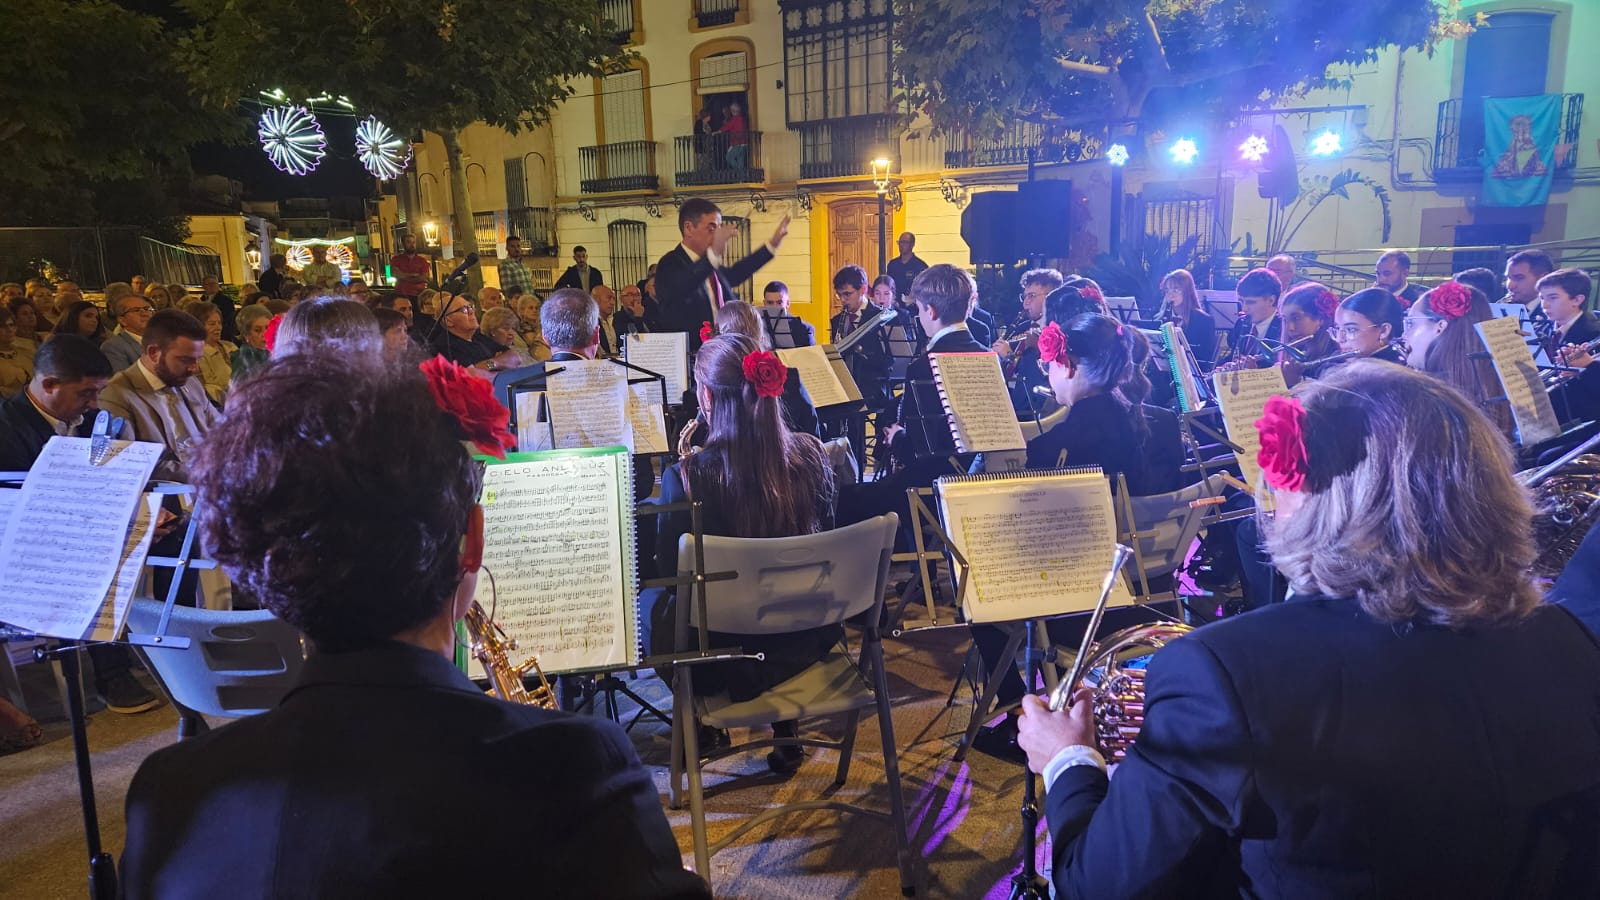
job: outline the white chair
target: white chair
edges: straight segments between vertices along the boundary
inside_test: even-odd
[[[825,809],[865,815],[886,822],[894,829],[902,892],[912,893],[910,848],[878,623],[880,619],[898,518],[892,513],[832,531],[792,538],[746,539],[711,536],[703,537],[704,572],[737,572],[736,579],[700,583],[695,590],[704,589],[704,616],[694,593],[686,591],[677,606],[677,647],[688,650],[691,626],[701,629],[698,649],[708,650],[705,630],[729,634],[772,635],[813,629],[853,619],[863,624],[865,634],[858,659],[854,660],[837,644],[823,660],[751,700],[735,703],[726,696],[694,697],[691,665],[678,665],[674,672],[674,704],[670,806],[682,808],[682,776],[686,770],[696,869],[710,880],[710,857],[758,826],[790,812]],[[837,749],[840,755],[835,784],[842,787],[848,775],[859,716],[874,707],[878,718],[890,808],[886,811],[821,799],[799,801],[764,810],[714,844],[707,845],[698,725],[718,728],[767,726],[773,722],[844,714],[843,734],[836,742],[802,737],[752,740],[709,755],[706,761],[757,748],[785,745]],[[680,575],[695,575],[693,539],[687,535],[680,540]],[[870,673],[870,685],[857,664],[864,664]]]
[[[1019,420],[1025,440],[1030,441],[1053,428],[1066,419],[1069,409],[1059,405],[1056,409],[1040,417],[1036,420],[1031,418]]]
[[[1134,575],[1129,580],[1131,589],[1140,602],[1177,599],[1176,589],[1153,594],[1149,586],[1153,579],[1171,575],[1183,566],[1189,550],[1200,533],[1210,505],[1194,505],[1199,501],[1220,495],[1223,487],[1221,477],[1216,475],[1176,491],[1150,496],[1129,496],[1125,478],[1118,475],[1115,506],[1119,539],[1134,550]]]

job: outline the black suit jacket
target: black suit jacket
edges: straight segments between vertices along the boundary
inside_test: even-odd
[[[24,389],[0,402],[0,471],[8,472],[29,470],[55,431],[48,421],[36,410]],[[73,431],[74,436],[84,437],[92,434],[94,410],[91,410],[79,427]]]
[[[710,897],[705,882],[685,870],[652,781],[624,733],[609,721],[502,702],[486,695],[440,655],[407,644],[389,643],[357,652],[313,655],[280,707],[158,751],[143,762],[129,789],[121,879],[125,898],[182,897],[277,898],[507,896]]]
[[[773,255],[764,244],[734,265],[720,268],[713,267],[707,255],[693,262],[681,243],[662,257],[657,265],[656,290],[660,331],[689,333],[692,346],[698,347],[701,324],[713,320],[712,298],[708,294],[706,283],[714,271],[721,283],[725,300],[735,299],[734,286],[745,281],[772,259]]]
[[[1254,323],[1246,316],[1241,315],[1229,331],[1227,360],[1236,360],[1246,356],[1254,357],[1265,366],[1276,364],[1277,354],[1276,342],[1282,341],[1282,317],[1276,314],[1269,323],[1265,338],[1274,343],[1271,347],[1256,339],[1254,332]]]
[[[1057,896],[1099,898],[1206,896],[1306,898],[1600,897],[1600,643],[1563,609],[1546,605],[1520,625],[1495,630],[1386,625],[1365,615],[1354,600],[1299,597],[1197,630],[1158,651],[1148,669],[1145,722],[1140,738],[1111,781],[1094,766],[1063,771],[1046,796]]]
[[[992,314],[980,306],[975,305],[970,313],[966,323],[973,339],[987,348],[992,346],[997,336],[996,324]]]
[[[1582,345],[1600,339],[1600,318],[1590,311],[1586,310],[1568,329],[1566,333],[1559,338],[1558,347],[1573,344]]]
[[[585,286],[582,285],[577,266],[575,264],[568,267],[555,283],[553,287],[557,289],[564,288],[574,288],[583,290]],[[602,273],[597,267],[590,266],[591,282],[588,289],[604,284]]]

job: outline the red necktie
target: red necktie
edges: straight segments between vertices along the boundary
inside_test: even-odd
[[[721,287],[720,278],[714,271],[712,276],[708,279],[711,286],[710,296],[712,300],[715,310],[720,310],[724,303]]]

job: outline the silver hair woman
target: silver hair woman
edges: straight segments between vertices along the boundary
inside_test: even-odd
[[[375,361],[382,355],[383,341],[375,316],[364,304],[351,300],[319,296],[299,303],[285,315],[280,325],[272,352],[274,357],[307,352],[331,352],[342,355],[358,355]]]

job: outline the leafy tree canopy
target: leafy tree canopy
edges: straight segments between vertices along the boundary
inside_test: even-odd
[[[1329,66],[1370,61],[1385,47],[1421,48],[1451,34],[1460,0],[1349,0],[1333,5],[1292,0],[898,0],[897,63],[908,102],[928,115],[937,130],[992,128],[1016,119],[1073,123],[1130,121],[1172,110],[1226,117],[1269,100],[1272,95],[1330,85]]]

